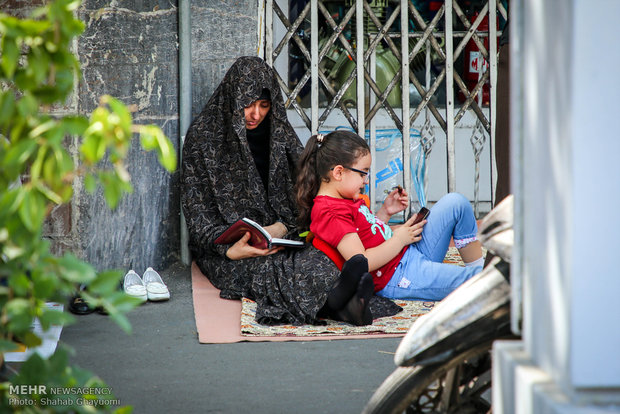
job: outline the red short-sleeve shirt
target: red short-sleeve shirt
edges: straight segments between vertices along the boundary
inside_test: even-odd
[[[346,199],[339,199],[327,196],[317,196],[314,200],[314,205],[312,209],[310,229],[314,235],[335,248],[347,233],[357,233],[362,243],[366,249],[376,247],[392,236],[392,229],[372,213],[362,200],[355,201]],[[406,246],[391,260],[386,264],[372,273],[375,286],[375,292],[382,290],[389,281],[392,276],[406,249]]]

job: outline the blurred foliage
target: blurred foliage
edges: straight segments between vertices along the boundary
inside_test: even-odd
[[[73,15],[81,3],[76,0],[56,0],[37,10],[28,18],[21,19],[0,13],[0,350],[0,354],[17,349],[20,344],[33,348],[43,341],[30,328],[37,317],[45,330],[54,325],[64,325],[75,320],[71,314],[51,309],[46,302],[66,302],[79,285],[87,285],[82,295],[92,307],[102,307],[123,330],[130,333],[131,327],[125,314],[140,302],[118,290],[121,272],[97,272],[92,266],[69,253],[59,257],[50,253],[50,243],[42,238],[42,226],[54,207],[71,201],[75,180],[83,180],[84,187],[91,193],[100,187],[109,206],[115,208],[123,195],[133,190],[125,161],[134,134],[139,135],[142,147],[148,151],[156,151],[160,163],[170,172],[176,168],[176,150],[158,126],[133,124],[130,110],[121,101],[105,95],[89,118],[77,114],[61,116],[53,115],[53,108],[66,102],[81,74],[79,62],[71,51],[71,43],[84,31],[84,24]],[[105,387],[102,381],[81,369],[69,366],[67,349],[61,347],[47,360],[35,354],[22,364],[17,375],[0,385],[0,412],[91,412],[96,410],[130,412],[130,407],[84,404],[84,400],[113,399],[111,395],[98,396],[75,393],[62,397],[72,399],[73,404],[51,407],[45,404],[45,394],[15,395],[15,384],[40,385],[59,387]],[[25,398],[35,402],[27,406],[11,403],[11,398]],[[73,155],[67,150],[75,147]]]

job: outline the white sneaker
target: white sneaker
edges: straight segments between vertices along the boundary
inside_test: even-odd
[[[136,297],[146,302],[148,297],[146,287],[143,282],[143,281],[135,271],[131,270],[124,276],[123,288],[125,293],[130,296]]]
[[[170,299],[170,294],[168,289],[158,273],[149,266],[143,275],[142,279],[146,287],[146,291],[148,296],[148,300],[153,301],[164,301]]]

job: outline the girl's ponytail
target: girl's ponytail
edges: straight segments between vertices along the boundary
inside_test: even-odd
[[[351,166],[359,157],[369,153],[370,149],[365,140],[356,134],[349,131],[337,130],[326,135],[318,134],[310,137],[300,157],[297,169],[298,173],[296,187],[297,201],[299,210],[298,227],[302,232],[309,228],[313,203],[323,180],[328,181],[330,169],[336,165]]]
[[[318,192],[321,180],[316,168],[317,164],[316,160],[319,143],[317,139],[317,135],[313,135],[308,141],[299,159],[297,171],[298,171],[296,186],[296,195],[299,212],[298,225],[300,231],[304,231],[308,229],[310,221],[310,215],[314,198]]]

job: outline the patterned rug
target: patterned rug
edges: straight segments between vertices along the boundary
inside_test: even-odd
[[[312,336],[333,335],[374,334],[380,333],[385,334],[405,334],[413,322],[419,317],[429,312],[433,309],[435,302],[430,301],[406,301],[398,300],[394,302],[404,309],[394,316],[375,319],[372,325],[358,327],[342,322],[325,319],[326,325],[305,325],[299,326],[289,325],[269,326],[258,324],[255,319],[256,303],[243,297],[241,316],[241,335],[250,337],[265,336],[290,336]],[[457,249],[450,246],[443,263],[464,266]]]

